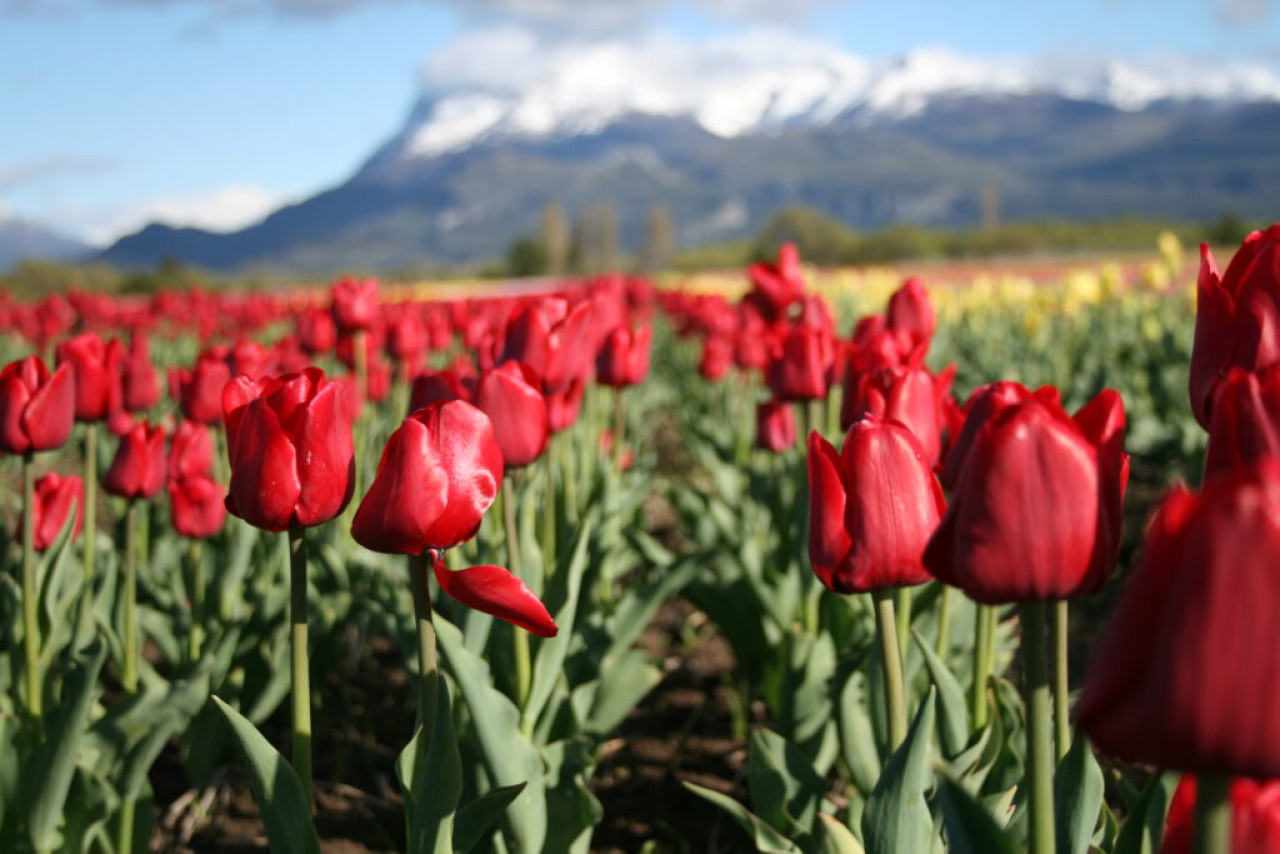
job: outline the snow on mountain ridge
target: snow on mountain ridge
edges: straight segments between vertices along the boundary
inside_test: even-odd
[[[471,34],[430,58],[425,71],[426,101],[404,133],[399,155],[406,158],[434,157],[496,137],[547,138],[594,134],[625,115],[690,116],[709,132],[724,137],[773,132],[797,124],[825,125],[855,111],[898,119],[921,111],[936,97],[961,94],[1020,95],[1041,92],[1103,103],[1125,110],[1140,110],[1158,101],[1193,99],[1248,101],[1280,100],[1280,73],[1264,65],[1214,63],[1178,57],[1131,60],[1108,58],[997,58],[964,56],[947,49],[918,49],[894,60],[874,62],[822,42],[773,31],[757,31],[697,44],[657,35],[629,41],[544,45],[509,30]]]

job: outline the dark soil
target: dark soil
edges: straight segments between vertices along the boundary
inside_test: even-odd
[[[682,599],[666,603],[642,637],[641,645],[663,660],[666,677],[601,748],[593,789],[605,809],[603,822],[596,828],[592,850],[604,854],[640,851],[647,843],[651,852],[731,852],[750,849],[743,832],[723,813],[683,787],[684,780],[744,799],[745,743],[732,732],[730,675],[735,665],[731,649],[710,623]],[[330,676],[324,688],[334,720],[324,723],[317,717],[315,732],[332,736],[316,745],[316,822],[325,854],[379,854],[403,850],[403,807],[394,778],[394,757],[408,740],[410,720],[398,727],[404,690],[388,689],[407,680],[389,643],[370,642],[372,660]],[[224,768],[202,789],[189,789],[175,749],[166,752],[151,772],[157,803],[151,851],[245,854],[269,851],[264,829],[246,779],[234,768]],[[361,720],[380,721],[375,739],[358,728]],[[288,732],[267,730],[273,743],[287,743]],[[325,782],[336,779],[353,781],[351,785]]]

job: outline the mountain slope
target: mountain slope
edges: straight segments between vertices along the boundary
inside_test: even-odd
[[[0,216],[0,271],[8,269],[22,259],[76,260],[89,255],[92,251],[90,247],[47,226],[18,218]]]
[[[557,198],[576,213],[594,201],[609,201],[616,207],[624,247],[637,246],[650,205],[668,205],[682,243],[692,245],[747,234],[778,209],[798,202],[822,209],[859,228],[903,221],[955,226],[977,223],[983,187],[996,186],[1006,218],[1141,215],[1201,219],[1229,210],[1254,218],[1275,215],[1273,187],[1280,186],[1280,103],[1162,99],[1136,110],[1052,93],[936,94],[925,104],[886,113],[861,101],[818,123],[803,122],[726,136],[710,132],[695,116],[625,114],[590,132],[482,134],[459,149],[426,155],[412,143],[424,118],[435,114],[430,102],[419,106],[404,132],[378,150],[352,179],[307,201],[281,209],[256,226],[230,235],[154,226],[116,242],[103,256],[123,265],[153,263],[168,253],[220,271],[258,265],[328,272],[345,268],[382,268],[425,263],[459,263],[497,257],[514,237],[535,231],[539,209]]]

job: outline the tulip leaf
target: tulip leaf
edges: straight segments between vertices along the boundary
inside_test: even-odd
[[[522,783],[491,790],[463,807],[458,811],[454,825],[453,840],[453,850],[462,854],[472,851],[490,835],[508,807],[525,790],[526,784]]]
[[[1058,840],[1057,849],[1060,854],[1087,854],[1096,827],[1103,800],[1104,790],[1103,774],[1083,733],[1077,732],[1069,751],[1059,764],[1055,777],[1055,795],[1056,823]]]
[[[251,784],[273,854],[320,854],[319,842],[300,780],[293,769],[248,719],[215,695],[212,700],[231,730],[249,773]]]
[[[1154,776],[1143,790],[1119,832],[1112,854],[1155,854],[1159,849],[1163,834],[1167,811],[1178,779],[1176,774],[1165,773]]]
[[[542,850],[547,832],[547,819],[544,762],[521,730],[519,712],[511,701],[494,687],[491,671],[485,660],[466,649],[460,630],[447,620],[440,619],[435,622],[439,647],[470,714],[474,735],[490,777],[497,788],[527,783],[525,793],[502,818],[515,854],[535,854]]]
[[[944,774],[938,786],[937,798],[947,835],[948,851],[952,854],[1015,854],[1018,848],[1000,828],[989,811],[960,784]]]
[[[818,813],[822,832],[819,837],[818,854],[865,854],[865,850],[861,843],[850,829],[833,816],[823,813]]]
[[[802,854],[801,849],[776,830],[737,801],[717,791],[685,781],[681,784],[690,791],[722,809],[727,813],[739,824],[752,840],[760,854]]]
[[[865,688],[865,675],[860,671],[853,671],[845,682],[837,707],[838,717],[837,721],[843,759],[855,786],[864,797],[870,795],[881,773],[881,760],[877,749],[867,705],[869,695]]]
[[[587,739],[579,737],[556,742],[543,748],[542,755],[547,767],[547,784],[545,800],[547,805],[548,831],[543,851],[565,852],[569,854],[588,854],[591,841],[591,829],[603,818],[603,808],[587,785],[595,764],[591,744]]]
[[[583,723],[583,732],[603,736],[616,727],[662,679],[662,672],[649,661],[648,654],[633,649],[619,658],[602,666],[599,679],[577,686],[573,693],[574,707]]]
[[[529,696],[523,711],[523,719],[530,723],[536,723],[551,696],[554,687],[563,674],[564,661],[573,635],[582,580],[588,565],[588,545],[592,527],[591,523],[585,523],[581,528],[566,570],[564,601],[559,611],[555,616],[558,632],[556,636],[542,641],[538,650]]]
[[[929,643],[913,628],[912,633],[922,654],[931,680],[937,689],[939,698],[938,715],[939,732],[942,749],[948,759],[958,756],[965,750],[970,736],[970,726],[967,700],[963,689],[943,661],[936,654]]]
[[[863,817],[863,838],[868,854],[899,854],[903,852],[924,852],[930,850],[934,836],[932,819],[926,798],[932,779],[928,758],[934,725],[936,692],[930,690],[916,715],[905,741],[890,757],[879,780],[867,801]]]
[[[434,678],[436,685],[436,705],[428,720],[419,727],[397,760],[397,772],[405,797],[405,808],[407,847],[408,854],[449,854],[453,851],[454,821],[463,786],[461,762],[453,721],[448,687],[444,679],[437,674]]]
[[[106,658],[106,646],[98,640],[89,646],[71,655],[72,663],[63,683],[62,700],[47,721],[44,741],[31,753],[20,776],[23,792],[30,792],[30,801],[25,810],[31,842],[35,850],[53,850],[82,745],[89,723],[89,716],[99,674]]]
[[[780,735],[762,727],[754,730],[751,735],[748,754],[748,776],[752,807],[756,813],[773,827],[785,830],[791,837],[809,833],[814,821],[819,801],[826,792],[827,785],[797,748]]]

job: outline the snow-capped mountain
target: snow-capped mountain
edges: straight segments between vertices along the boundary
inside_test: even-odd
[[[1280,75],[1265,64],[1215,63],[1170,56],[1140,61],[1109,58],[1006,59],[964,56],[946,49],[920,49],[897,58],[876,62],[816,43],[760,37],[729,40],[694,50],[678,42],[601,43],[588,46],[559,46],[529,57],[519,44],[465,46],[484,55],[501,48],[526,72],[515,76],[521,86],[494,85],[492,72],[469,74],[469,66],[446,56],[428,68],[432,84],[398,141],[398,155],[410,159],[435,157],[501,138],[546,139],[596,134],[622,117],[635,114],[691,118],[707,132],[725,138],[772,133],[799,125],[826,126],[854,119],[864,122],[915,116],[937,97],[1046,94],[1097,103],[1132,112],[1162,101],[1204,100],[1245,102],[1280,101]]]
[[[554,198],[576,214],[600,200],[614,204],[625,248],[638,245],[650,207],[666,205],[685,245],[742,237],[784,206],[806,203],[862,229],[898,222],[965,227],[979,221],[983,195],[996,189],[1004,218],[1142,215],[1205,220],[1229,210],[1250,217],[1276,217],[1275,187],[1280,186],[1280,75],[1267,66],[1157,58],[1145,60],[973,58],[942,50],[919,50],[891,61],[870,61],[815,42],[750,35],[696,46],[664,38],[549,47],[514,30],[466,37],[432,58],[424,71],[423,93],[402,127],[346,182],[303,202],[280,209],[252,228],[227,235],[153,225],[116,243],[104,256],[119,263],[152,263],[170,253],[213,269],[272,266],[328,271],[493,259],[516,237],[536,232],[539,211]]]

